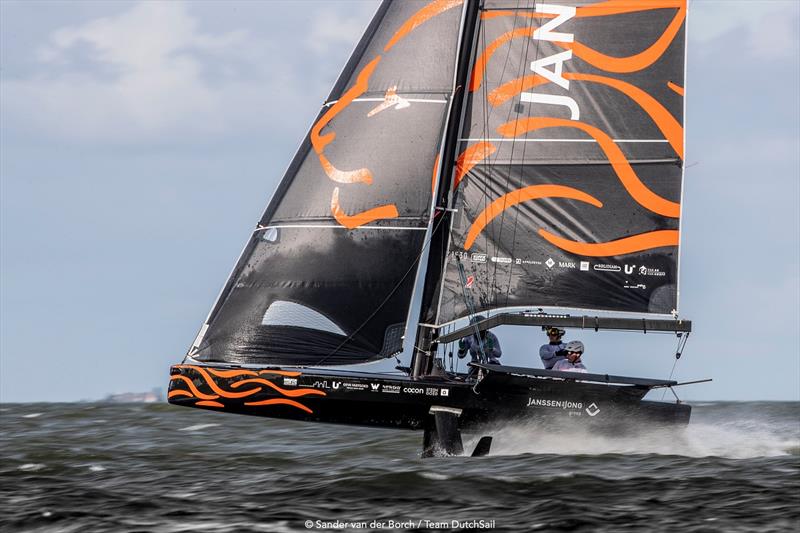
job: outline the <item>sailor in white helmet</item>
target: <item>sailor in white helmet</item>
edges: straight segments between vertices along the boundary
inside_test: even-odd
[[[586,368],[582,362],[581,357],[584,351],[584,344],[580,341],[570,341],[566,345],[564,349],[566,353],[566,359],[560,360],[553,366],[552,370],[582,372],[587,372]]]

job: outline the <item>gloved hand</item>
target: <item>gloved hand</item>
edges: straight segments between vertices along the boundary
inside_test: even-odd
[[[467,349],[468,349],[466,340],[464,339],[460,339],[458,343],[458,349],[457,354],[459,358],[463,359],[466,355]]]
[[[494,349],[494,342],[492,338],[487,336],[483,341],[483,345],[484,351],[488,354],[490,354]]]

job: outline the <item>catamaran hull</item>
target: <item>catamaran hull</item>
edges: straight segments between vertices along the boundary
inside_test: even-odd
[[[664,425],[686,425],[692,408],[686,404],[642,401],[649,388],[508,375],[499,380],[488,376],[477,384],[430,377],[421,379],[339,371],[311,371],[304,369],[251,369],[184,364],[172,366],[168,399],[172,404],[250,415],[307,421],[416,430],[429,429],[434,420],[432,414],[438,411],[452,413],[460,431],[479,431],[503,422],[573,423],[583,427],[611,432]]]

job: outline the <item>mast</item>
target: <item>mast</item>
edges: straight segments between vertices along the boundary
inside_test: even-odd
[[[420,312],[411,364],[413,378],[419,377],[428,373],[432,367],[436,330],[427,322],[434,318],[427,315],[426,311],[437,294],[447,253],[449,228],[452,216],[450,209],[452,202],[452,179],[455,162],[455,154],[462,125],[467,84],[477,37],[476,31],[480,10],[481,0],[465,0],[462,30],[460,37],[453,97],[447,121],[436,193],[432,215],[429,250],[427,259]]]

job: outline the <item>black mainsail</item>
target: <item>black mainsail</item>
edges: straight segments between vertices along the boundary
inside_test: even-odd
[[[461,0],[439,0],[432,2],[386,2],[381,5],[302,144],[189,353],[197,361],[304,365],[357,363],[385,357],[400,351],[417,265],[429,219],[432,183],[436,176],[443,129],[451,97],[462,8]]]
[[[448,247],[438,250],[443,267],[439,286],[428,286],[422,321],[442,325],[468,314],[459,264],[478,311],[525,306],[665,314],[677,311],[678,252],[683,153],[683,104],[686,3],[682,0],[610,0],[602,2],[570,1],[550,2],[487,0],[483,1],[463,122],[452,180],[453,199]]]

